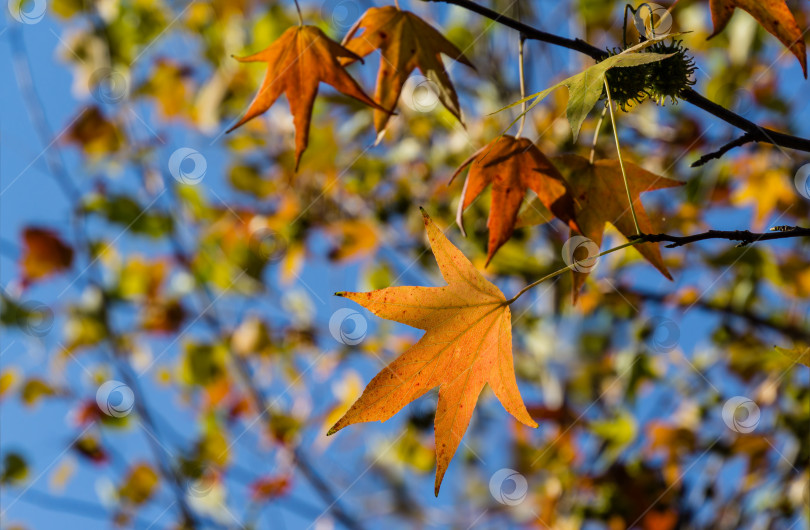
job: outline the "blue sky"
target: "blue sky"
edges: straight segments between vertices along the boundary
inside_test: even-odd
[[[0,236],[4,250],[0,258],[0,281],[6,289],[19,276],[15,259],[21,228],[33,224],[52,227],[69,234],[70,205],[50,175],[45,158],[57,152],[55,147],[44,153],[12,70],[13,59],[9,40],[14,30],[20,32],[28,50],[36,89],[51,128],[59,132],[75,115],[81,104],[72,92],[73,74],[57,56],[64,53],[62,38],[64,27],[48,14],[41,23],[0,29],[0,63],[3,67],[0,83],[0,191]],[[3,449],[18,449],[31,459],[33,483],[29,495],[47,491],[50,477],[72,439],[78,434],[70,414],[73,405],[61,400],[43,400],[33,411],[10,399],[2,401],[0,431]],[[313,459],[336,484],[355,484],[343,500],[356,510],[358,498],[377,494],[375,481],[357,476],[367,465],[366,449],[353,441],[379,437],[397,438],[403,418],[399,417],[384,425],[369,424],[351,433],[342,433],[326,451],[317,452]],[[325,327],[335,309],[352,306],[350,302],[330,296],[334,291],[353,289],[363,268],[357,264],[338,268],[325,259],[326,243],[315,241],[312,248],[319,257],[310,261],[294,289],[308,297],[315,311],[314,321]],[[116,482],[127,462],[139,459],[152,460],[143,436],[129,433],[107,433],[109,444],[122,459],[113,458],[111,469],[95,469],[80,464],[64,495],[96,504],[108,485]],[[199,429],[191,412],[177,403],[175,392],[160,388],[147,376],[141,380],[151,409],[158,411],[158,426],[173,452],[190,445]],[[229,202],[235,196],[223,177],[229,160],[211,137],[179,127],[159,127],[168,140],[159,155],[164,166],[176,146],[191,146],[205,153],[208,164],[205,189]],[[108,528],[107,521],[49,510],[20,498],[21,489],[3,488],[0,504],[5,511],[4,522],[20,521],[34,528]],[[4,329],[0,346],[2,366],[14,365],[26,374],[47,373],[49,358],[59,346],[57,333],[40,339]],[[511,421],[493,399],[478,406],[493,436],[481,453],[485,468],[491,472],[510,464],[498,441]],[[679,347],[689,356],[707,340],[706,333],[713,328],[717,318],[696,310],[681,322]],[[105,360],[96,352],[68,361],[63,374],[68,385],[92,401],[95,389],[87,386],[87,372]],[[58,306],[76,298],[84,287],[84,277],[59,296],[69,281],[56,280],[32,287],[25,294],[25,300],[46,300]],[[464,495],[463,487],[447,489],[438,501],[433,500],[432,473],[414,479],[412,490],[425,505],[448,511],[454,504],[454,495]],[[804,97],[806,83],[794,61],[785,63],[780,89],[788,99]],[[283,522],[287,528],[307,527],[312,511],[297,515],[272,505],[267,508],[262,522]],[[721,212],[709,216],[713,227],[721,229],[746,229],[750,221],[750,211]],[[90,183],[80,156],[73,149],[58,147],[66,167],[84,189]],[[276,464],[257,454],[239,450],[239,467],[252,471],[272,472]],[[121,244],[125,252],[168,253],[171,247],[127,238]],[[291,496],[319,512],[322,507],[305,480],[297,480]],[[437,281],[436,269],[424,271],[408,269],[400,283],[428,285]],[[649,267],[640,268],[636,277],[639,286],[661,289],[670,287]],[[180,39],[166,39],[149,54],[170,52],[191,55],[195,51]],[[378,364],[355,355],[344,367],[358,370],[366,381],[377,372]],[[379,253],[391,261],[398,272],[405,272],[411,257],[386,247]],[[802,111],[793,117],[798,136],[810,136],[810,106],[804,105]],[[319,411],[334,398],[327,384],[311,396]],[[462,477],[460,464],[451,465],[445,483],[454,484]],[[131,189],[137,185],[126,171],[115,181],[115,186]],[[557,63],[577,67],[568,52],[553,52]],[[139,514],[145,522],[159,517],[161,510],[156,505]],[[288,318],[283,308],[276,306],[258,308],[279,318]],[[549,77],[537,67],[533,81],[538,91]],[[246,432],[243,444],[259,444],[259,433],[254,429]],[[152,134],[133,119],[131,133],[135,136]],[[657,415],[642,402],[635,413],[641,418]],[[571,28],[544,21],[544,29],[565,33]],[[528,401],[541,399],[540,389],[523,389]],[[229,498],[236,511],[244,510],[245,501],[235,495]],[[684,275],[676,279],[675,286],[699,280],[697,276]],[[369,335],[377,334],[379,321],[369,316]],[[304,445],[313,444],[318,433],[308,431]],[[679,111],[705,117],[683,103]],[[418,332],[399,326],[393,329],[418,337]],[[514,282],[504,282],[504,292],[516,291]],[[154,342],[154,351],[162,351],[169,343]],[[733,464],[726,471],[731,482],[736,475]],[[674,396],[651,395],[648,403]],[[323,351],[336,349],[337,344],[322,344]],[[807,156],[792,153],[798,165]],[[738,390],[724,387],[711,376],[724,393]],[[201,327],[190,332],[202,336],[207,332]],[[716,129],[725,133],[729,127],[718,124]],[[152,111],[140,108],[148,120]],[[436,5],[436,12],[442,14],[447,10]],[[168,206],[168,197],[157,205]],[[55,330],[64,322],[56,320]],[[312,360],[302,359],[302,367]],[[16,23],[8,17],[5,24]],[[788,247],[789,242],[774,245]]]

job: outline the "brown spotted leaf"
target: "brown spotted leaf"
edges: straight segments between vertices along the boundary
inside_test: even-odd
[[[336,293],[362,305],[380,317],[402,323],[426,331],[421,340],[384,368],[368,385],[362,395],[349,410],[329,431],[330,435],[353,423],[388,420],[406,405],[434,388],[439,387],[435,423],[437,470],[435,485],[436,496],[449,464],[468,426],[479,395],[485,384],[489,385],[506,410],[522,423],[534,427],[538,426],[527,412],[516,383],[512,356],[511,313],[505,297],[498,288],[483,277],[470,262],[444,235],[423,211],[425,225],[433,252],[447,285],[442,287],[392,287],[367,293]]]

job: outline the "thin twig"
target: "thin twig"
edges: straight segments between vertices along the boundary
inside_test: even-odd
[[[294,0],[295,6],[296,8],[299,21],[299,26],[303,26],[304,22],[301,9],[298,0]]]
[[[696,168],[702,166],[712,160],[719,159],[727,152],[736,147],[738,147],[754,141],[760,141],[753,137],[750,133],[746,133],[732,141],[725,144],[715,151],[704,155],[698,160],[691,164],[691,167]]]
[[[521,33],[519,41],[519,66],[520,88],[520,94],[521,100],[525,99],[526,95],[524,63],[524,47],[525,37]],[[519,128],[516,135],[517,139],[521,137],[525,126],[527,106],[527,101],[524,101],[522,105],[522,114]]]
[[[607,105],[603,110],[597,123],[595,129],[589,158],[590,164],[594,164],[595,153],[600,132],[601,127],[607,112]]]
[[[634,245],[644,242],[643,238],[638,238],[622,245],[609,249],[594,256],[590,256],[580,260],[575,260],[567,266],[545,276],[521,289],[515,296],[505,302],[505,305],[510,305],[526,292],[538,285],[548,280],[558,276],[581,265],[588,266],[589,262],[603,256]]]

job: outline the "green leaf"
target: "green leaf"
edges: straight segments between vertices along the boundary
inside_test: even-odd
[[[806,366],[810,366],[810,347],[799,347],[792,349],[787,349],[776,346],[775,349],[780,353],[790,358],[794,363],[798,363],[802,364]]]
[[[660,61],[672,56],[674,54],[642,53],[637,52],[671,35],[648,40],[625,50],[620,54],[609,57],[579,73],[562,81],[547,89],[522,99],[502,109],[497,112],[531,101],[531,105],[512,122],[507,129],[511,128],[523,115],[527,113],[554,90],[563,86],[567,87],[569,92],[569,99],[566,112],[573,136],[576,141],[582,124],[589,113],[601,97],[607,71],[617,67],[631,67]]]
[[[18,484],[26,479],[28,472],[28,466],[26,460],[18,452],[9,452],[4,457],[2,465],[0,469],[0,483],[5,484]]]
[[[85,206],[87,211],[97,213],[113,223],[123,226],[132,233],[143,235],[154,238],[159,238],[173,231],[173,218],[168,214],[143,207],[134,199],[125,195],[111,195],[105,196],[97,195],[88,200]]]

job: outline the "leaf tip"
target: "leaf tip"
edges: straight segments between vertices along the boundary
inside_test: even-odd
[[[348,292],[340,291],[339,291],[334,293],[334,296],[343,297],[345,297],[347,293]]]

